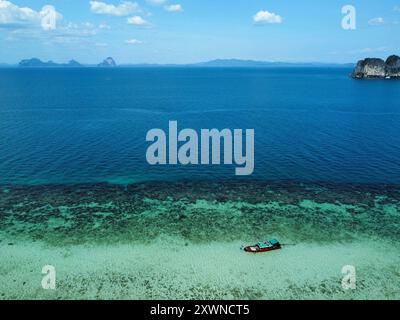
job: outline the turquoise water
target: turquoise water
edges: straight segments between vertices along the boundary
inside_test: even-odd
[[[139,183],[126,186],[106,184],[12,186],[0,189],[0,299],[268,299],[399,299],[400,295],[400,218],[400,187],[379,185],[248,182],[198,182],[157,182]],[[247,254],[238,249],[243,245],[274,237],[289,245],[280,250],[264,254]],[[57,273],[57,290],[41,290],[41,267],[48,264],[55,266]],[[341,269],[346,265],[356,266],[357,274],[357,290],[343,290]]]
[[[100,182],[125,183],[150,180],[217,179],[235,179],[233,166],[174,166],[152,167],[147,164],[145,157],[147,145],[145,138],[147,131],[153,128],[167,129],[169,120],[177,120],[179,128],[255,129],[255,173],[250,179],[369,183],[400,183],[400,81],[355,81],[347,77],[351,70],[338,68],[224,69],[191,68],[107,69],[86,68],[80,69],[0,69],[0,184],[30,184]]]

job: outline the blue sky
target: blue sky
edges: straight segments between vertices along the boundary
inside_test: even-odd
[[[390,54],[400,54],[400,0],[333,0],[325,1],[297,0],[142,0],[134,1],[106,0],[102,1],[76,0],[0,0],[0,62],[15,63],[24,58],[34,57],[61,62],[67,61],[73,58],[83,63],[97,63],[111,55],[119,63],[188,63],[223,58],[233,58],[269,61],[288,61],[351,62],[367,56],[386,57]],[[356,10],[356,30],[344,30],[341,26],[343,15],[341,11],[344,5],[353,5]],[[52,5],[57,12],[55,29],[46,30],[41,24],[45,5]]]

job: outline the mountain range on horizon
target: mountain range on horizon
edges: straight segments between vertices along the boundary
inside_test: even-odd
[[[346,63],[342,64],[336,63],[310,62],[300,62],[268,61],[247,60],[237,59],[217,59],[203,62],[182,64],[160,64],[152,63],[122,64],[118,65],[112,57],[108,57],[98,64],[82,64],[73,59],[66,63],[57,63],[51,60],[46,62],[37,58],[25,59],[21,60],[18,64],[8,64],[0,63],[0,67],[25,67],[23,68],[32,67],[61,67],[65,68],[78,67],[151,67],[212,67],[216,68],[221,67],[248,67],[252,68],[273,67],[316,67],[320,66],[331,67],[354,67],[356,63]]]

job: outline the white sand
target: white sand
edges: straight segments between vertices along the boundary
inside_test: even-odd
[[[214,243],[206,245],[191,245],[185,246],[183,241],[175,239],[159,239],[150,245],[74,246],[56,248],[37,243],[17,243],[10,245],[5,241],[0,242],[0,299],[7,299],[171,299],[362,299],[400,299],[400,249],[389,243],[376,243],[372,241],[354,242],[346,245],[342,244],[322,245],[317,244],[289,246],[282,250],[263,254],[247,254],[239,250],[241,243]],[[341,286],[341,270],[344,265],[354,265],[357,269],[357,290],[344,291]],[[42,267],[47,264],[55,266],[57,273],[57,290],[45,290],[41,288]]]

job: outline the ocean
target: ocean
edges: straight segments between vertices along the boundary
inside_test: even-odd
[[[146,160],[146,133],[153,128],[168,129],[168,121],[177,120],[179,129],[255,129],[255,172],[249,179],[256,179],[276,181],[281,180],[364,183],[400,183],[400,83],[395,81],[354,81],[349,76],[351,69],[333,68],[270,68],[266,69],[228,68],[118,68],[114,69],[80,68],[15,69],[0,69],[0,184],[36,184],[104,182],[127,184],[142,181],[225,179],[235,179],[232,166],[149,166]]]
[[[64,68],[0,69],[0,299],[396,299],[400,296],[400,82],[380,80],[356,81],[349,77],[351,69],[343,68],[172,68]],[[255,168],[252,176],[235,176],[232,165],[174,165],[150,166],[146,160],[146,134],[150,129],[158,128],[168,131],[169,121],[177,121],[179,129],[255,129]],[[283,249],[263,254],[245,254],[240,247],[275,238],[283,244]],[[50,265],[56,272],[56,290],[47,290],[42,284],[42,268]],[[357,290],[348,290],[341,285],[349,265],[356,271]]]

